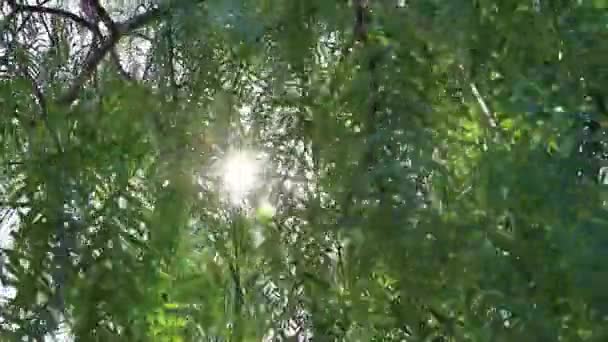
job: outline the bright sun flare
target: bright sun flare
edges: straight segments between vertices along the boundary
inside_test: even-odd
[[[260,165],[258,160],[250,153],[242,151],[236,151],[228,154],[223,164],[222,171],[222,178],[225,189],[227,191],[231,201],[236,204],[240,203],[245,197],[256,185],[258,181],[258,177],[260,170]]]

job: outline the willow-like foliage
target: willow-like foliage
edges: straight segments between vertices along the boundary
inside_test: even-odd
[[[95,1],[60,1],[1,0],[0,5],[0,199],[2,226],[0,258],[0,339],[41,341],[52,334],[78,341],[608,341],[608,264],[608,216],[604,180],[608,141],[605,137],[608,39],[604,1],[490,0],[240,0]]]

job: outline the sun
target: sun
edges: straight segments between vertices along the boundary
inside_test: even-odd
[[[252,152],[244,151],[233,151],[228,153],[222,164],[221,172],[221,176],[224,189],[227,193],[232,203],[237,204],[241,203],[250,192],[256,187],[260,180],[260,172],[261,166],[259,161]]]

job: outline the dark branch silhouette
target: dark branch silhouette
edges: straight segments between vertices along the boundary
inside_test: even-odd
[[[33,13],[48,14],[53,15],[67,19],[72,21],[90,30],[95,34],[100,34],[98,27],[94,24],[88,21],[84,18],[79,16],[78,15],[68,11],[60,9],[41,6],[26,5],[22,5],[16,4],[13,9],[14,13]]]
[[[90,77],[93,72],[106,55],[111,52],[116,45],[123,36],[148,24],[160,18],[165,11],[158,9],[152,9],[145,13],[137,15],[123,22],[115,23],[116,33],[105,39],[99,47],[87,58],[81,71],[64,94],[59,97],[58,104],[70,105],[78,96],[79,92],[83,85]]]
[[[105,9],[96,2],[97,6],[95,6],[101,19],[110,31],[109,37],[104,38],[97,25],[76,14],[65,10],[43,6],[12,4],[11,5],[14,14],[21,13],[36,13],[53,15],[70,20],[85,28],[89,29],[97,38],[101,40],[101,44],[87,57],[81,70],[64,93],[60,95],[57,102],[64,105],[70,105],[78,96],[79,92],[83,85],[90,77],[100,63],[109,53],[113,54],[114,63],[118,63],[119,73],[124,76],[123,70],[116,55],[112,51],[122,37],[161,18],[163,14],[168,12],[169,8],[157,8],[151,9],[144,13],[136,15],[130,19],[120,22],[113,22]]]

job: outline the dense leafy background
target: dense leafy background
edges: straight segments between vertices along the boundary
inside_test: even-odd
[[[3,231],[1,285],[15,290],[0,301],[1,340],[41,340],[65,326],[76,341],[552,341],[606,341],[608,337],[608,215],[601,171],[608,153],[605,131],[608,40],[607,1],[489,0],[351,0],[232,0],[102,1],[96,26],[75,1],[2,1],[0,8],[0,158]],[[238,204],[231,200],[217,164],[240,149],[261,154],[259,182]]]

